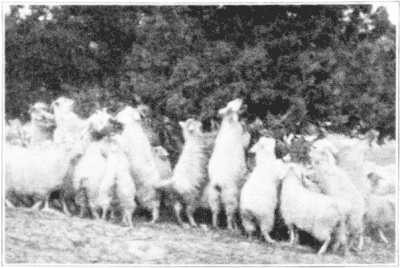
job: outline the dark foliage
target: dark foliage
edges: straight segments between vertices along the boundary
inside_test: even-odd
[[[267,5],[259,6],[30,6],[32,13],[24,19],[19,14],[20,6],[13,6],[6,18],[6,96],[6,114],[8,118],[19,117],[26,120],[29,105],[37,101],[49,102],[61,95],[73,96],[77,101],[77,109],[82,117],[86,117],[98,107],[108,107],[115,112],[123,104],[134,105],[145,102],[154,112],[157,127],[164,128],[166,117],[174,124],[189,117],[197,117],[207,124],[212,120],[218,120],[217,110],[236,97],[243,97],[248,108],[243,115],[249,122],[259,117],[265,126],[286,132],[299,132],[299,127],[306,122],[317,124],[330,120],[333,130],[347,132],[356,124],[362,125],[362,132],[374,128],[380,131],[382,137],[395,137],[396,90],[395,85],[396,63],[395,26],[389,22],[386,10],[382,7],[372,14],[370,5]],[[165,130],[159,130],[161,142],[178,143],[179,138],[169,138]]]

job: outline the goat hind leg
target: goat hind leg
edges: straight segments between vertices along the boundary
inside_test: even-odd
[[[156,223],[159,219],[160,210],[159,212],[160,207],[160,202],[156,201],[155,201],[152,207],[152,218],[151,223]]]
[[[15,207],[7,198],[5,201],[5,206],[8,208],[15,208]]]
[[[123,212],[123,221],[127,224],[129,228],[132,228],[133,227],[133,223],[132,219],[133,209],[124,209]]]
[[[388,244],[389,243],[387,239],[382,230],[383,229],[379,229],[379,235],[382,241],[386,244]]]
[[[328,238],[324,243],[318,252],[318,255],[322,255],[326,250],[331,240],[331,238]]]
[[[268,243],[274,244],[277,242],[274,239],[273,240],[269,234],[268,230],[265,230],[265,229],[261,227],[261,231],[265,239]]]
[[[357,247],[358,251],[361,251],[363,247],[364,243],[364,237],[362,233],[359,237],[359,241],[358,248]]]
[[[189,221],[190,225],[193,227],[197,227],[197,225],[194,219],[193,215],[195,211],[195,208],[193,206],[189,205],[187,205],[186,211]]]
[[[66,202],[64,198],[62,198],[61,202],[63,211],[64,213],[65,214],[70,217],[72,216],[72,215],[69,210]]]
[[[295,243],[296,237],[296,232],[293,225],[291,223],[288,227],[289,229],[290,239],[289,243],[291,246]]]
[[[41,200],[37,202],[31,207],[33,210],[39,210],[39,208],[43,202],[43,200]]]
[[[182,204],[180,202],[176,202],[174,205],[174,209],[177,220],[180,225],[183,225],[183,221],[181,216],[182,208]]]

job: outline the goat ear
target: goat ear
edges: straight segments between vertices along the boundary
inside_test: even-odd
[[[136,112],[132,113],[132,118],[136,121],[140,121],[142,118],[139,112],[135,111]]]
[[[250,148],[249,152],[251,153],[255,153],[256,149],[256,145],[254,145],[254,146]]]
[[[185,122],[181,121],[179,121],[179,125],[183,128],[185,127]]]
[[[291,161],[291,157],[289,153],[287,154],[282,158],[284,162],[288,163],[289,162]]]
[[[218,113],[220,116],[224,116],[228,114],[231,110],[230,107],[226,107],[221,109],[218,111]]]
[[[167,149],[165,149],[161,147],[160,146],[161,155],[165,157],[169,156],[169,153],[165,150]]]
[[[255,153],[259,150],[260,146],[260,145],[258,142],[256,143],[250,148],[249,152],[254,153]]]

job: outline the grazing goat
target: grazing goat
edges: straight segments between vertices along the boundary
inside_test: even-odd
[[[351,204],[351,211],[348,222],[348,229],[353,238],[359,237],[359,241],[358,250],[362,250],[364,239],[363,235],[364,229],[363,219],[365,214],[365,204],[364,197],[357,187],[345,172],[337,166],[333,154],[326,148],[324,149],[320,147],[313,147],[310,153],[311,163],[315,173],[312,178],[316,181],[322,190],[323,193],[329,195],[349,201]]]
[[[7,195],[13,192],[21,194],[36,194],[44,199],[44,209],[48,210],[48,200],[51,192],[62,187],[64,178],[70,167],[74,163],[76,158],[84,152],[80,144],[74,145],[61,144],[57,146],[53,146],[41,149],[39,148],[23,148],[16,146],[6,146],[5,152],[7,157],[5,162],[6,178],[5,185]],[[38,208],[42,201],[34,205],[34,208]]]
[[[280,211],[284,220],[290,231],[290,244],[293,244],[296,236],[294,227],[308,232],[318,240],[324,242],[317,254],[319,255],[323,254],[334,237],[336,238],[336,242],[333,247],[335,251],[342,245],[346,254],[347,250],[347,241],[345,220],[350,211],[350,203],[324,194],[316,193],[304,188],[301,181],[303,174],[302,168],[294,164],[288,168],[287,174],[283,178],[281,193]]]

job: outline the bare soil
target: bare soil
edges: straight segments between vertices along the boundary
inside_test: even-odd
[[[243,264],[392,264],[396,262],[396,252],[394,237],[390,237],[391,243],[387,245],[373,240],[368,242],[362,252],[351,252],[345,256],[328,252],[322,256],[315,255],[319,247],[307,245],[288,246],[284,240],[274,245],[269,244],[257,238],[249,239],[245,237],[240,233],[223,229],[215,230],[206,228],[205,226],[196,228],[182,227],[172,221],[168,221],[152,224],[142,217],[134,217],[134,225],[132,229],[114,223],[69,217],[62,214],[31,210],[26,208],[10,208],[5,211],[5,264],[29,263],[88,264],[92,263],[113,264]]]

